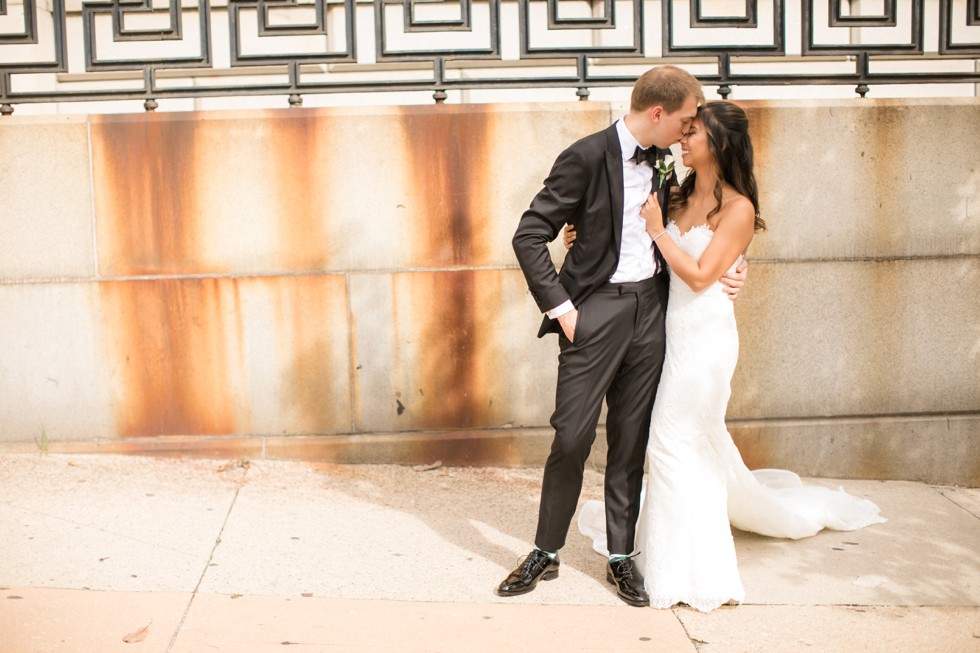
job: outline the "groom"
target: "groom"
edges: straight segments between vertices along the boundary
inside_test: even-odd
[[[608,404],[605,502],[609,559],[607,578],[623,601],[636,607],[650,604],[632,557],[651,414],[665,352],[665,312],[669,285],[664,262],[652,242],[638,211],[651,192],[657,191],[665,216],[670,187],[678,184],[674,171],[661,175],[669,146],[679,141],[694,120],[703,95],[697,79],[675,66],[661,66],[645,72],[633,87],[629,113],[608,128],[580,140],[560,154],[543,186],[522,216],[512,244],[535,301],[546,315],[538,335],[557,332],[560,348],[555,410],[550,421],[556,433],[544,472],[534,549],[496,590],[503,597],[531,592],[539,581],[557,578],[560,563],[558,553],[565,540],[581,491],[585,463],[593,443],[603,398]],[[567,223],[576,229],[576,244],[568,253],[560,272],[556,272],[547,246]],[[731,282],[736,293],[745,275],[737,275]]]

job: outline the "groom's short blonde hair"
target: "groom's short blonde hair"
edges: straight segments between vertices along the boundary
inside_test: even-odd
[[[631,111],[637,112],[646,110],[655,106],[662,106],[667,113],[673,113],[680,109],[689,96],[694,96],[700,106],[704,101],[703,91],[697,79],[682,69],[672,65],[665,65],[650,69],[643,74],[634,85],[631,97]]]

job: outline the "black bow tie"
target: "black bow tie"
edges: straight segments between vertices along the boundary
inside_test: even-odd
[[[630,158],[638,164],[646,162],[652,167],[654,167],[658,159],[657,147],[650,147],[645,150],[638,146],[637,145],[633,157]]]

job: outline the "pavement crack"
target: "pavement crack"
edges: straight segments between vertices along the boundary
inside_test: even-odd
[[[245,483],[245,477],[236,485],[235,491],[223,521],[210,552],[208,559],[205,564],[190,597],[187,605],[184,610],[167,647],[165,653],[170,653],[183,627],[185,621],[198,594],[201,585],[208,570],[211,566],[217,548],[222,541],[222,537],[233,510],[236,504],[241,489]]]
[[[959,508],[963,510],[976,519],[980,520],[980,514],[976,514],[966,506],[957,501],[956,499],[948,495],[945,490],[949,489],[951,488],[933,486],[933,489],[937,491],[941,496],[952,503]]]

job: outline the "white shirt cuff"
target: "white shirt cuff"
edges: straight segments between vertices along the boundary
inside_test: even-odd
[[[567,300],[557,307],[545,312],[550,319],[556,319],[565,314],[573,310],[574,306],[570,300]]]

